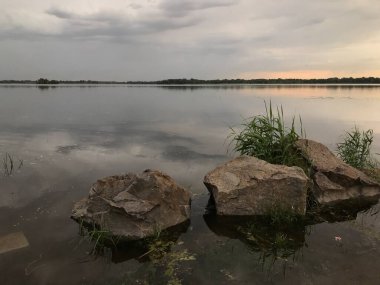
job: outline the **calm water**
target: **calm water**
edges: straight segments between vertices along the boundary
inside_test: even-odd
[[[187,250],[196,260],[175,262],[175,274],[185,284],[380,284],[380,223],[379,204],[347,221],[319,223],[298,229],[290,240],[294,242],[290,253],[277,252],[272,247],[258,246],[204,214],[208,198],[207,189],[202,185],[203,176],[216,166],[234,156],[228,149],[229,127],[237,127],[243,118],[263,113],[265,100],[271,100],[273,105],[282,105],[289,120],[292,115],[301,115],[308,138],[319,140],[333,149],[345,131],[356,125],[364,129],[373,128],[375,135],[374,152],[380,153],[380,87],[269,86],[191,87],[148,87],[105,86],[95,87],[75,86],[39,89],[33,86],[0,86],[0,147],[1,161],[8,152],[17,163],[22,160],[21,168],[8,177],[0,176],[0,237],[15,232],[23,232],[29,243],[28,247],[0,254],[0,284],[161,284],[165,279],[164,272],[170,265],[170,258],[158,263],[145,262],[129,249],[97,256],[88,254],[93,245],[79,236],[77,224],[69,218],[73,203],[88,194],[89,187],[97,178],[127,172],[140,172],[147,168],[159,169],[166,172],[194,194],[191,223],[186,232],[180,235],[171,249],[171,256]],[[334,237],[342,237],[341,242],[336,241]]]

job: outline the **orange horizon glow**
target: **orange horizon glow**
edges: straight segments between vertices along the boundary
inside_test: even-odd
[[[380,70],[375,70],[363,72],[352,72],[340,71],[318,70],[296,70],[294,71],[279,71],[273,72],[269,71],[263,72],[248,72],[240,73],[237,77],[244,79],[260,78],[271,79],[275,79],[279,78],[286,79],[323,79],[336,77],[340,78],[345,77],[361,78],[362,77],[380,77]]]

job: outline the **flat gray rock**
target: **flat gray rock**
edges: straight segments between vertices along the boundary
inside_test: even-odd
[[[186,221],[190,218],[190,211],[191,195],[188,191],[176,184],[174,180],[167,175],[159,171],[147,170],[140,174],[129,173],[125,175],[107,177],[99,180],[91,187],[89,197],[78,202],[74,206],[72,213],[72,218],[76,220],[100,227],[104,230],[108,230],[111,234],[131,240],[136,240],[152,235],[159,230],[163,230],[180,224]]]
[[[315,141],[305,139],[301,139],[296,142],[297,147],[305,158],[311,164],[312,170],[312,177],[314,184],[313,189],[313,193],[317,201],[321,204],[331,204],[350,199],[361,198],[372,198],[380,196],[380,185],[375,181],[359,170],[347,164],[337,157],[324,145]]]
[[[23,232],[16,232],[14,233],[9,234],[2,236],[0,236],[0,254],[27,247],[29,246],[29,244]]]
[[[282,165],[274,165],[254,157],[246,156],[241,156],[221,165],[207,174],[204,179],[204,183],[214,198],[217,214],[222,215],[261,215],[266,214],[274,208],[279,208],[292,211],[297,214],[305,215],[306,209],[307,189],[310,181],[301,168],[297,167],[290,167]]]

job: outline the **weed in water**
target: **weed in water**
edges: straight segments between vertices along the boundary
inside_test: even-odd
[[[110,246],[116,247],[119,238],[115,238],[108,230],[103,230],[94,228],[88,232],[89,238],[90,240],[94,242],[93,252],[101,252],[106,246]]]
[[[286,248],[288,245],[288,238],[286,234],[282,233],[276,233],[275,240],[274,238],[273,245],[274,247],[280,249]]]
[[[289,260],[295,261],[299,252],[305,244],[304,235],[304,230],[300,229],[293,231],[286,227],[275,227],[271,225],[263,219],[261,219],[254,222],[250,222],[237,228],[238,232],[243,236],[245,241],[253,252],[259,253],[257,261],[263,271],[265,271],[269,273],[272,272],[275,265],[279,260],[283,267],[283,273],[285,274],[286,267]]]
[[[191,254],[185,249],[186,250],[173,252],[166,256],[165,267],[165,273],[164,271],[165,276],[169,279],[167,284],[174,285],[178,285],[182,284],[181,280],[178,276],[179,267],[180,263],[188,261],[193,261],[195,260],[195,256]]]
[[[157,269],[161,269],[166,280],[167,280],[166,284],[177,285],[183,284],[179,276],[180,268],[181,263],[195,260],[195,255],[189,253],[187,249],[181,250],[177,250],[171,251],[172,247],[176,244],[165,232],[156,231],[155,235],[144,240],[147,245],[148,251],[138,258],[148,257],[151,262]]]
[[[343,142],[337,144],[337,151],[339,156],[343,161],[352,166],[359,169],[373,169],[379,164],[371,155],[371,145],[373,141],[373,130],[362,131],[355,127],[352,131],[348,131],[343,139]]]
[[[92,250],[89,252],[92,254],[100,254],[104,252],[107,247],[116,247],[119,241],[119,237],[114,236],[109,230],[103,229],[97,225],[93,224],[92,226],[85,224],[82,219],[79,224],[79,231],[81,236],[82,236],[89,241],[94,243]]]
[[[23,160],[18,159],[18,165],[16,164],[16,160],[11,154],[7,153],[6,152],[3,158],[3,167],[4,175],[7,176],[11,176],[15,170],[19,170],[23,165]]]
[[[302,224],[303,224],[304,220],[303,216],[297,214],[293,211],[290,209],[285,208],[278,205],[274,205],[270,207],[267,207],[267,212],[266,210],[265,216],[271,225],[276,227],[287,226]]]
[[[157,262],[158,261],[166,255],[170,250],[170,249],[174,244],[174,242],[170,241],[162,240],[158,238],[158,239],[153,240],[148,243],[148,249],[149,249],[147,253],[142,256],[144,256],[148,255],[150,260],[153,262]]]
[[[242,155],[248,155],[257,157],[271,163],[289,165],[289,166],[298,165],[302,159],[295,147],[295,142],[301,137],[305,137],[305,136],[302,126],[302,121],[301,117],[299,118],[300,126],[300,131],[297,132],[295,124],[295,117],[292,118],[291,128],[287,127],[285,123],[282,105],[279,109],[277,106],[277,112],[274,112],[270,100],[269,107],[265,101],[265,115],[257,115],[247,120],[242,125],[244,129],[240,132],[233,129],[229,137],[232,137],[231,143],[235,142],[234,150],[238,152]]]
[[[160,227],[156,225],[154,233],[152,236],[146,238],[141,241],[142,245],[146,245],[148,249],[149,250],[138,258],[142,259],[144,257],[148,257],[153,263],[156,262],[166,255],[170,250],[171,248],[175,243],[170,238],[166,232],[162,231]]]
[[[151,262],[145,264],[144,269],[144,273],[142,274],[137,271],[124,277],[126,280],[121,284],[159,284],[182,285],[183,274],[189,274],[191,270],[191,267],[187,266],[187,263],[196,260],[195,255],[190,253],[187,249],[178,249],[166,253],[158,259],[155,259],[155,256],[148,256]]]

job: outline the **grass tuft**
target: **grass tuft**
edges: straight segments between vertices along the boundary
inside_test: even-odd
[[[11,176],[14,172],[15,171],[20,170],[20,169],[23,165],[23,160],[19,159],[18,158],[18,163],[16,162],[16,158],[12,157],[14,156],[8,153],[5,153],[2,163],[3,163],[3,171],[5,176]]]
[[[244,242],[248,244],[249,248],[254,252],[260,253],[257,261],[263,271],[272,272],[275,265],[278,261],[283,267],[283,273],[285,273],[288,261],[292,260],[294,261],[298,258],[298,254],[305,245],[305,234],[307,234],[307,230],[305,226],[300,224],[286,225],[273,225],[265,218],[260,217],[260,218],[241,225],[236,228],[239,234],[241,234]]]
[[[119,237],[115,236],[108,230],[100,227],[94,224],[90,225],[81,220],[79,226],[79,232],[82,237],[87,240],[93,243],[93,247],[90,253],[96,255],[104,253],[107,248],[111,247],[116,248],[117,245],[120,239]]]
[[[140,261],[143,257],[147,257],[157,269],[163,273],[162,277],[166,280],[165,284],[176,285],[181,285],[182,281],[180,277],[181,270],[180,268],[182,263],[196,260],[196,256],[192,254],[186,249],[181,250],[177,249],[172,251],[172,247],[176,247],[177,243],[171,239],[169,233],[158,229],[153,236],[147,238],[141,241],[148,247],[148,251],[139,257]]]
[[[302,224],[304,221],[305,217],[300,215],[296,214],[293,210],[284,208],[277,205],[273,205],[272,207],[268,207],[268,209],[265,214],[265,216],[268,220],[268,221],[271,225],[276,227],[279,226],[289,226],[297,224]]]
[[[373,141],[373,130],[362,131],[356,127],[352,130],[346,132],[343,142],[337,144],[337,149],[338,155],[343,161],[352,166],[359,169],[365,169],[370,170],[375,168],[378,166],[378,162],[372,157],[371,152],[371,145]]]
[[[231,127],[232,132],[229,137],[232,137],[231,143],[235,142],[234,150],[238,152],[242,155],[254,156],[258,158],[274,164],[281,164],[291,166],[300,164],[302,159],[295,147],[295,143],[299,138],[307,136],[303,130],[301,116],[299,119],[300,127],[298,132],[295,123],[295,117],[292,118],[291,125],[290,127],[286,126],[284,118],[284,114],[282,106],[276,108],[276,110],[273,110],[271,100],[268,105],[265,101],[265,109],[266,111],[264,115],[258,115],[248,119],[242,124],[243,129],[240,133]]]

